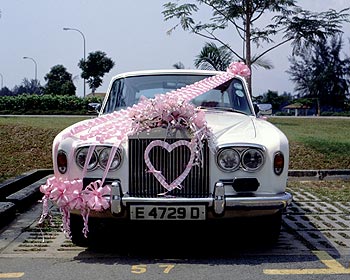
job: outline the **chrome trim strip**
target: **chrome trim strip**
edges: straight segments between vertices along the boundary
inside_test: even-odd
[[[290,193],[286,192],[284,193],[269,197],[270,196],[256,197],[226,197],[226,207],[236,207],[259,208],[265,208],[263,207],[270,208],[276,207],[279,208],[284,208],[288,206],[292,201],[292,196]]]
[[[224,148],[240,148],[240,147],[245,149],[248,148],[255,148],[263,150],[265,152],[267,151],[266,147],[262,145],[254,143],[242,143],[237,142],[233,143],[229,143],[221,144],[217,146],[217,150]]]
[[[244,197],[225,197],[225,209],[232,207],[241,207],[254,209],[255,208],[263,209],[264,208],[269,209],[274,208],[278,209],[287,207],[291,203],[292,199],[292,194],[286,192],[273,196],[266,196]],[[122,199],[122,205],[126,206],[129,204],[140,204],[144,203],[146,204],[150,203],[161,204],[174,204],[172,203],[181,204],[192,204],[190,203],[199,204],[206,204],[210,207],[212,207],[214,203],[214,197],[202,198],[182,198],[166,197],[150,198],[130,197],[124,196]]]

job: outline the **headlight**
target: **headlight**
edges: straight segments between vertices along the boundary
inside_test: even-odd
[[[234,171],[239,168],[240,162],[240,157],[239,153],[235,150],[230,148],[228,148],[220,150],[217,156],[217,163],[220,168],[224,171]]]
[[[76,154],[76,162],[80,168],[84,168],[86,160],[87,160],[87,156],[89,149],[88,147],[84,147],[84,148],[79,149]],[[89,163],[87,169],[90,170],[94,169],[96,166],[98,162],[96,152],[94,151],[92,155]]]
[[[110,155],[111,149],[109,148],[104,148],[99,154],[99,165],[104,169],[106,168]],[[110,168],[110,170],[114,170],[118,168],[120,166],[121,160],[121,151],[122,150],[118,149],[117,150],[112,161]]]
[[[263,153],[260,150],[256,149],[249,149],[245,151],[244,152],[242,156],[242,160],[241,160],[243,168],[247,170],[248,171],[254,171],[258,169],[263,165],[264,161]]]

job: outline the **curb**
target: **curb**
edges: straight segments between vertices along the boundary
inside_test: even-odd
[[[40,200],[43,196],[41,192],[40,191],[40,186],[46,183],[47,179],[53,175],[49,175],[45,177],[28,186],[27,186],[20,190],[6,197],[6,201],[8,201],[13,204],[16,205],[17,211],[22,212],[23,212],[33,204],[33,202]]]
[[[41,197],[39,189],[41,185],[45,183],[46,179],[53,173],[53,169],[37,169],[26,172],[14,178],[9,179],[5,181],[0,184],[0,228],[15,219],[17,213],[20,213],[25,211],[36,201]]]
[[[8,202],[0,202],[0,228],[4,226],[8,223],[13,220],[16,214],[16,207],[14,203]]]
[[[345,180],[350,180],[350,169],[337,169],[325,170],[321,169],[323,170],[289,170],[288,175],[288,180],[290,181],[315,180],[334,180],[338,179]]]
[[[0,184],[0,201],[4,201],[4,198],[20,190],[24,187],[29,185],[39,180],[45,176],[46,176],[53,173],[53,169],[35,169],[37,170],[32,170],[24,173],[16,177],[8,179]]]

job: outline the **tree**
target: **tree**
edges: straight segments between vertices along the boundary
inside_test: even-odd
[[[338,12],[334,10],[330,10],[326,12],[314,13],[303,10],[297,6],[295,0],[229,0],[195,0],[198,4],[190,3],[181,4],[179,2],[169,2],[164,5],[163,15],[165,20],[177,19],[179,23],[172,27],[167,33],[170,34],[178,27],[207,39],[217,42],[231,52],[234,57],[241,61],[245,62],[249,68],[258,62],[263,65],[266,64],[261,59],[268,53],[278,47],[288,42],[292,42],[293,54],[311,45],[320,38],[326,38],[331,35],[341,32],[342,23],[348,20],[347,8]],[[235,39],[239,38],[242,42],[242,48],[241,52],[236,50],[227,42],[221,37],[223,29],[230,27],[234,29],[237,35]],[[199,10],[199,5],[202,5],[210,8],[212,12],[212,17],[206,22],[197,21],[195,15]],[[260,27],[261,21],[265,17],[270,17],[267,25]],[[280,41],[275,42],[276,35],[283,35]],[[251,76],[248,80],[249,89],[251,93]],[[264,47],[264,51],[258,52],[259,47]],[[255,49],[256,53],[252,54]]]
[[[23,80],[21,85],[17,86],[14,87],[13,92],[14,95],[29,94],[36,94],[41,95],[43,92],[43,90],[41,86],[39,81],[34,79],[30,80],[26,79],[28,78],[23,79]]]
[[[10,89],[5,86],[6,87],[1,88],[0,91],[0,96],[12,96],[13,94],[13,93]]]
[[[172,68],[179,69],[185,69],[185,68],[184,64],[180,61],[172,65],[174,67]]]
[[[350,57],[341,58],[341,51],[343,44],[342,36],[334,36],[330,41],[321,40],[306,52],[301,52],[293,57],[290,58],[291,66],[287,72],[290,74],[292,80],[296,85],[295,89],[301,97],[310,98],[318,101],[320,107],[329,107],[326,109],[344,109],[350,89],[350,84],[349,80],[350,76]]]
[[[253,98],[253,101],[257,103],[264,103],[271,104],[273,112],[279,111],[281,108],[289,103],[293,100],[293,98],[290,93],[288,93],[284,92],[282,95],[278,95],[278,92],[269,90],[267,92],[262,95],[257,96]]]
[[[229,49],[225,46],[217,47],[217,46],[214,42],[210,42],[205,44],[200,53],[196,58],[194,62],[194,65],[198,68],[209,70],[225,71],[229,65],[232,61],[233,57],[232,54]]]
[[[89,54],[86,60],[81,59],[78,65],[82,70],[81,77],[87,80],[88,85],[94,94],[96,88],[102,85],[102,78],[106,72],[107,73],[114,67],[115,63],[111,59],[107,57],[105,53],[101,51],[97,51]]]
[[[72,80],[72,74],[69,73],[63,65],[56,65],[51,68],[50,72],[46,74],[44,78],[47,83],[44,89],[45,94],[62,95],[75,95],[76,89],[76,88]]]

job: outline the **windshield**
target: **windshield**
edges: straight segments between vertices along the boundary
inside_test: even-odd
[[[122,78],[114,81],[109,95],[103,110],[103,114],[110,113],[114,111],[120,110],[138,103],[141,97],[152,98],[157,94],[166,93],[194,83],[208,77],[204,75],[190,75],[172,74],[170,75],[150,75]],[[237,111],[251,116],[252,112],[241,80],[234,78],[219,87],[204,93],[191,101],[196,107],[207,108],[222,110],[228,110]]]

